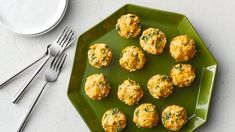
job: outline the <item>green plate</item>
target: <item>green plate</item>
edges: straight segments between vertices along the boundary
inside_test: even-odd
[[[120,83],[129,78],[139,82],[144,91],[144,95],[139,104],[150,102],[157,106],[159,112],[161,112],[164,107],[171,104],[177,104],[186,108],[188,113],[189,121],[180,131],[192,131],[201,125],[206,122],[213,86],[215,76],[217,67],[217,63],[204,44],[187,18],[183,15],[176,13],[152,9],[128,4],[121,8],[110,16],[80,36],[77,46],[72,73],[68,90],[68,96],[72,103],[84,120],[91,131],[98,132],[103,131],[101,124],[102,115],[106,110],[117,107],[127,115],[127,125],[124,131],[129,132],[145,131],[150,132],[158,131],[161,132],[167,131],[161,123],[152,128],[138,128],[132,121],[134,109],[139,105],[129,106],[118,100],[117,95],[117,88]],[[149,27],[158,27],[166,34],[168,42],[163,54],[159,55],[153,55],[145,53],[147,61],[144,67],[137,71],[130,73],[119,66],[119,57],[123,48],[130,45],[134,45],[139,46],[139,36],[133,39],[128,39],[128,40],[121,38],[115,29],[115,25],[119,17],[128,13],[133,13],[139,16],[141,20],[142,30],[146,29]],[[191,60],[187,62],[195,67],[197,76],[193,84],[187,88],[179,89],[175,88],[173,93],[168,98],[159,100],[153,98],[150,94],[146,86],[149,78],[156,74],[169,74],[170,70],[176,63],[170,55],[169,52],[169,43],[173,37],[181,34],[186,34],[195,40],[197,49],[196,56]],[[111,91],[107,98],[100,101],[93,101],[86,96],[84,89],[84,84],[87,77],[95,73],[103,73],[107,78],[111,86]],[[87,52],[90,45],[99,42],[107,43],[113,52],[113,58],[109,66],[101,69],[95,69],[88,63]]]

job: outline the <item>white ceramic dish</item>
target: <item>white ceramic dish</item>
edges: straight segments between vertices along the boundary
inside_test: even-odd
[[[64,15],[67,9],[68,4],[68,0],[8,0],[7,2],[4,0],[0,0],[0,24],[7,29],[15,33],[27,36],[35,36],[43,34],[51,30],[52,29],[60,22]]]

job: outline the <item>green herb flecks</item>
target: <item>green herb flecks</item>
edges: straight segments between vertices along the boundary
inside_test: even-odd
[[[148,35],[141,36],[143,37],[141,39],[145,41],[146,43],[150,38],[151,37],[148,33]]]
[[[117,121],[116,128],[117,126],[116,132],[121,132],[123,128],[121,128],[121,124],[122,124],[120,120],[118,123]]]
[[[141,37],[143,38],[140,38],[146,42],[152,37],[159,34],[159,31],[156,31],[149,33]]]
[[[138,109],[135,113],[136,117],[137,116],[139,115],[139,111]]]
[[[148,108],[144,108],[145,113],[146,112],[150,112]]]
[[[141,28],[141,24],[139,23],[137,23],[138,28]]]
[[[135,18],[137,16],[134,15],[130,15],[131,18]]]
[[[141,128],[141,125],[137,124],[136,124],[138,128]]]
[[[96,58],[95,54],[92,54],[91,59],[91,61],[95,60]]]
[[[112,108],[112,115],[117,114],[119,112],[118,108],[114,108],[113,110]]]
[[[159,30],[155,31],[153,31],[152,34],[152,36],[158,35],[159,34]]]
[[[133,34],[133,32],[128,32],[128,33],[127,37],[130,38],[131,38],[131,37]]]
[[[165,75],[162,75],[162,79],[163,81],[168,80],[169,80],[169,76]]]
[[[172,113],[168,112],[164,114],[166,115],[163,116],[163,123],[165,123],[165,121],[169,120],[171,116],[171,114]]]
[[[104,88],[105,84],[105,83],[100,81],[99,83],[98,83],[100,88]]]
[[[182,65],[180,64],[174,67],[174,68],[180,71],[183,71]]]
[[[156,84],[155,89],[157,89],[161,86],[157,85]]]
[[[118,25],[116,25],[116,30],[119,31],[120,31],[120,26]]]
[[[107,116],[107,115],[106,113],[104,116],[104,120]]]
[[[122,128],[121,127],[117,127],[116,132],[121,132],[122,130]]]
[[[129,83],[132,85],[134,85],[136,83],[132,80],[128,79]]]
[[[123,56],[123,53],[120,53],[120,58],[124,57]]]

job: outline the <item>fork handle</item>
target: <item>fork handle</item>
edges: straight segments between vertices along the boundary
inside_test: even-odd
[[[48,55],[45,53],[42,55],[36,60],[24,68],[18,72],[16,73],[12,76],[0,84],[0,89],[7,85],[9,83],[13,80],[19,75],[27,69],[42,59]]]
[[[20,125],[20,126],[17,131],[18,132],[23,132],[23,130],[27,123],[29,118],[33,111],[39,99],[45,88],[48,83],[49,82],[46,82],[38,95],[32,104],[29,108],[23,119],[23,120]]]
[[[13,103],[17,103],[27,90],[29,85],[33,80],[36,76],[41,70],[46,63],[50,58],[51,57],[49,54],[40,66],[35,72],[23,85],[16,94],[13,98]]]

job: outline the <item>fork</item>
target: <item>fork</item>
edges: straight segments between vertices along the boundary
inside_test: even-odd
[[[1,82],[0,87],[0,89],[7,85],[9,83],[13,80],[19,75],[30,67],[37,63],[39,61],[46,57],[49,53],[49,48],[51,45],[50,43],[48,46],[47,44],[46,52],[43,53],[40,57],[30,64],[28,65],[27,66],[16,73],[12,75],[12,76],[5,80],[6,81]],[[70,40],[69,44],[64,48],[68,48],[71,44],[72,46],[72,43],[77,39],[72,39],[74,40]]]
[[[27,90],[29,85],[33,80],[36,76],[41,70],[49,59],[53,56],[60,55],[58,54],[62,53],[69,43],[74,34],[74,32],[70,27],[66,27],[61,34],[51,45],[48,50],[49,50],[49,52],[42,64],[39,67],[32,75],[22,86],[19,90],[15,95],[13,98],[13,103],[17,103]]]
[[[57,80],[58,77],[65,60],[67,56],[64,52],[63,54],[59,55],[56,56],[51,63],[51,64],[45,72],[44,75],[45,79],[45,83],[41,90],[32,104],[26,114],[21,124],[20,125],[19,130],[18,128],[17,132],[22,132],[27,123],[27,122],[35,107],[38,101],[46,86],[49,82],[53,82]]]

